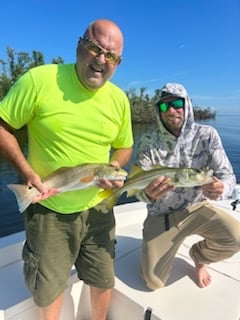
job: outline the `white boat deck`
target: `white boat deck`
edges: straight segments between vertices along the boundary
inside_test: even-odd
[[[141,246],[141,242],[142,222],[146,215],[143,204],[139,203],[116,207],[117,226],[117,238],[118,242],[117,247],[116,274],[116,290],[122,294],[127,296],[133,301],[145,310],[149,307],[152,309],[152,320],[226,320],[240,320],[240,252],[230,259],[217,263],[211,264],[208,268],[212,276],[212,284],[207,288],[202,289],[197,286],[195,282],[194,265],[188,253],[191,244],[199,239],[199,236],[192,236],[186,239],[178,251],[168,283],[165,287],[155,291],[150,291],[145,287],[144,283],[139,274],[139,266]],[[221,202],[221,206],[226,209],[238,219],[240,219],[240,206],[234,211],[231,210],[230,202]],[[140,315],[128,317],[128,311],[123,302],[121,307],[126,310],[122,319],[144,319]],[[113,298],[113,303],[117,309],[119,302],[114,303],[114,295]],[[120,320],[120,317],[113,317],[114,320]],[[129,206],[132,210],[127,210]]]
[[[169,281],[165,287],[155,291],[149,291],[145,286],[139,274],[139,266],[141,246],[142,223],[146,215],[146,209],[143,203],[138,202],[114,207],[117,225],[116,266],[116,283],[113,293],[108,319],[113,320],[221,320],[240,320],[240,253],[227,260],[213,264],[208,267],[213,279],[212,284],[207,288],[201,289],[196,285],[193,264],[188,254],[191,244],[200,238],[195,236],[188,237],[180,248],[175,260]],[[0,320],[38,320],[38,313],[29,292],[25,287],[22,272],[21,248],[24,240],[24,233],[22,232],[11,236],[0,239]],[[74,269],[72,275],[69,280],[68,287],[65,291],[65,297],[61,320],[90,320],[90,312],[88,287],[77,279]],[[230,201],[216,203],[240,220],[240,206],[233,212],[231,208]],[[144,313],[149,307],[152,311],[150,318]]]

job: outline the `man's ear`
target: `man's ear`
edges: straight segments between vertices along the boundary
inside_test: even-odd
[[[122,60],[121,56],[120,58],[117,65],[120,65],[122,61]]]

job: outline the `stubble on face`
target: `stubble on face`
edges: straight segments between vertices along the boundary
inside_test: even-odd
[[[181,129],[183,125],[184,121],[184,111],[181,109],[182,110],[174,111],[174,113],[169,113],[169,111],[165,112],[166,113],[161,113],[161,119],[166,129],[174,135],[178,137],[180,135]]]

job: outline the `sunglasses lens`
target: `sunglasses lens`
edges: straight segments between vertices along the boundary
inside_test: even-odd
[[[106,52],[102,50],[99,46],[92,41],[88,39],[83,39],[85,48],[94,55],[97,56],[101,54],[104,54],[106,62],[110,63],[111,64],[115,64],[119,63],[120,59],[121,58],[117,55],[111,52],[107,51]]]
[[[170,105],[171,103],[171,107],[172,106],[177,109],[182,108],[183,108],[184,105],[183,100],[184,99],[176,99],[178,100],[171,101]]]
[[[166,112],[168,109],[168,103],[164,102],[159,104],[159,108],[161,112]]]
[[[92,53],[98,55],[101,53],[101,49],[96,45],[95,44],[90,42],[86,42],[85,47]]]
[[[172,101],[159,103],[159,108],[160,112],[167,112],[169,110],[170,106],[174,108],[175,109],[179,109],[184,108],[184,99],[177,99]]]
[[[108,63],[110,63],[115,64],[119,62],[119,56],[115,55],[115,54],[110,52],[106,52],[105,54],[105,58]]]

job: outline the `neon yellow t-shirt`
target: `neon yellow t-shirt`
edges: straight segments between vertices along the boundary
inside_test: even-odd
[[[130,112],[129,102],[124,92],[114,84],[108,81],[103,87],[95,91],[88,91],[79,81],[73,64],[56,64],[37,67],[30,70],[15,83],[7,95],[0,103],[0,117],[17,130],[26,124],[28,128],[28,160],[33,169],[43,178],[47,176],[58,168],[74,166],[84,163],[109,163],[110,149],[128,148],[132,146],[133,142]],[[65,192],[54,196],[40,203],[45,206],[60,213],[72,213],[82,211],[94,206],[101,200],[98,194],[101,189],[94,187],[86,190]]]

